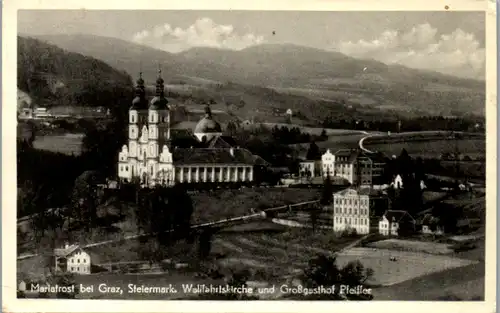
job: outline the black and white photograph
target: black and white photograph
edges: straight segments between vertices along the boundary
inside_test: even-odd
[[[486,11],[454,11],[452,2],[439,11],[155,10],[22,9],[17,12],[17,61],[17,73],[10,77],[17,82],[16,157],[16,196],[17,209],[16,262],[16,301],[35,299],[131,300],[338,301],[485,301],[486,276],[486,227],[495,217],[486,219],[486,120],[487,114]]]

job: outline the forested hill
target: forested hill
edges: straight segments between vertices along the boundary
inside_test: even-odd
[[[115,69],[102,61],[76,53],[66,51],[56,46],[31,38],[18,36],[18,70],[17,83],[18,89],[28,94],[37,105],[52,106],[66,105],[79,106],[104,106],[114,108],[118,106],[125,105],[124,101],[130,101],[133,91],[133,83],[131,77],[126,73]]]

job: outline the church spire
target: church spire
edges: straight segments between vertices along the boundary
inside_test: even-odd
[[[141,98],[144,97],[145,93],[144,81],[142,77],[142,72],[139,72],[139,77],[137,81],[136,82],[136,96]]]
[[[162,67],[158,66],[158,77],[156,81],[156,96],[160,97],[164,97],[164,81],[161,75],[161,68]]]

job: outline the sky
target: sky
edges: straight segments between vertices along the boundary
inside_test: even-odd
[[[194,47],[213,47],[225,49],[238,50],[255,45],[269,43],[290,43],[341,52],[353,57],[374,59],[388,64],[395,63],[418,69],[427,69],[457,76],[485,79],[485,12],[396,12],[353,12],[243,11],[127,11],[102,10],[96,11],[70,10],[23,10],[18,12],[18,33],[28,35],[65,34],[82,33],[119,38],[175,53]]]

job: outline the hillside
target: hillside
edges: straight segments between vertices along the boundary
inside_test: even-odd
[[[407,115],[439,114],[444,115],[460,115],[472,113],[483,114],[485,97],[484,82],[454,77],[432,72],[411,69],[396,65],[387,65],[377,61],[355,59],[339,53],[293,45],[266,44],[252,47],[239,51],[233,51],[210,48],[195,48],[176,54],[154,49],[118,39],[87,35],[52,35],[38,37],[70,51],[74,51],[100,59],[117,68],[125,71],[134,76],[142,68],[146,80],[152,82],[156,75],[158,64],[162,65],[167,81],[171,79],[178,82],[180,77],[188,77],[190,82],[186,85],[208,89],[218,93],[238,94],[242,97],[266,103],[268,93],[279,94],[281,98],[298,97],[310,106],[319,101],[341,103],[347,107],[359,105],[361,111],[372,111],[380,113],[392,111]],[[249,84],[267,90],[264,94],[255,98],[242,89],[254,89]],[[264,109],[267,105],[256,105],[258,109]],[[228,82],[232,83],[231,87],[226,86]],[[226,90],[220,90],[223,85]]]
[[[33,101],[35,105],[54,106],[62,106],[66,105],[77,106],[106,106],[119,105],[125,98],[129,101],[133,91],[131,77],[125,72],[117,70],[100,60],[77,53],[66,51],[56,46],[32,38],[18,37],[18,74],[17,78],[18,94],[18,104]]]

